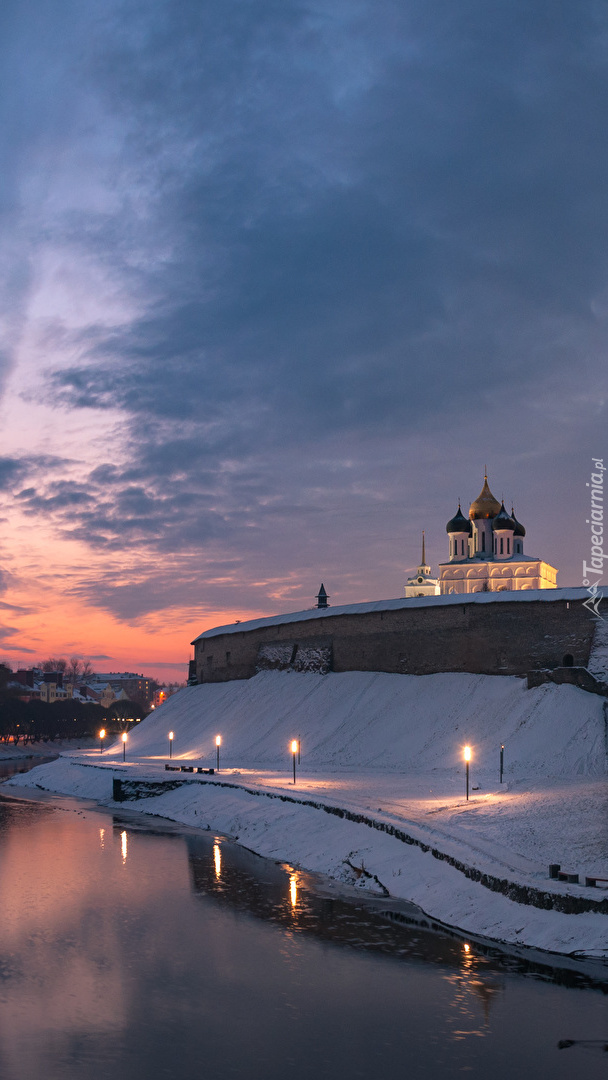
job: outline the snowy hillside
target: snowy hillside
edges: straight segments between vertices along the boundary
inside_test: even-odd
[[[200,758],[213,765],[216,733],[222,735],[222,763],[229,767],[285,767],[290,739],[302,738],[302,765],[310,769],[369,768],[413,772],[462,768],[462,746],[472,744],[477,773],[496,770],[498,748],[505,743],[505,777],[601,775],[606,767],[604,699],[569,685],[546,684],[528,691],[525,679],[456,673],[415,676],[357,672],[324,675],[266,671],[249,680],[206,684],[181,690],[133,730],[129,738],[129,758],[168,757],[168,730],[174,730],[174,757]],[[104,752],[103,760],[122,757],[121,745]]]

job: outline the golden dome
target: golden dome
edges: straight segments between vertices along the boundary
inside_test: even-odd
[[[487,476],[485,476],[482,491],[476,500],[470,505],[469,516],[470,520],[479,519],[493,519],[498,515],[501,509],[501,505],[492,494],[489,488],[487,480]]]

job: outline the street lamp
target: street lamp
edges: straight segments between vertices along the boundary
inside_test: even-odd
[[[294,786],[296,783],[296,757],[298,750],[298,741],[294,739],[291,743],[291,750],[293,757],[293,780]]]
[[[500,753],[500,783],[503,784],[503,778],[504,756],[504,744],[501,744]]]
[[[168,736],[169,740],[170,755],[170,759],[172,758],[173,740],[174,736],[174,732],[170,731]]]
[[[216,769],[218,773],[220,770],[220,756],[221,736],[217,735],[215,739],[216,751]]]
[[[466,800],[469,801],[469,769],[471,757],[471,747],[467,745],[464,748],[464,755],[466,770]]]
[[[121,735],[123,746],[123,761],[126,761],[126,750],[127,734],[126,732]]]
[[[106,733],[105,729],[101,729],[99,733],[100,743],[100,753],[104,752],[103,751],[103,741],[105,737]]]

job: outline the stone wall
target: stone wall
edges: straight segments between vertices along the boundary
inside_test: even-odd
[[[585,667],[568,667],[557,667],[551,670],[545,669],[529,671],[527,675],[528,689],[550,682],[557,684],[571,684],[592,693],[608,698],[608,684],[595,678]]]
[[[334,615],[202,637],[195,642],[196,669],[199,682],[245,679],[268,667],[314,670],[298,664],[297,657],[325,657],[325,668],[338,672],[354,670],[420,674],[451,671],[523,676],[532,669],[553,668],[568,664],[585,668],[588,661],[596,622],[580,602],[557,600],[476,604],[471,602]]]

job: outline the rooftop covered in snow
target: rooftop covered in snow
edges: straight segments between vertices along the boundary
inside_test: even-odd
[[[490,604],[541,601],[545,602],[568,601],[583,603],[589,596],[588,590],[583,587],[528,590],[507,590],[499,592],[482,592],[470,594],[451,594],[421,597],[401,598],[360,603],[323,609],[316,608],[214,627],[202,632],[193,642],[223,634],[244,632],[260,628],[315,619],[330,619],[336,616],[398,610],[412,608],[445,606],[463,604]],[[602,594],[608,597],[608,589],[604,589]]]

